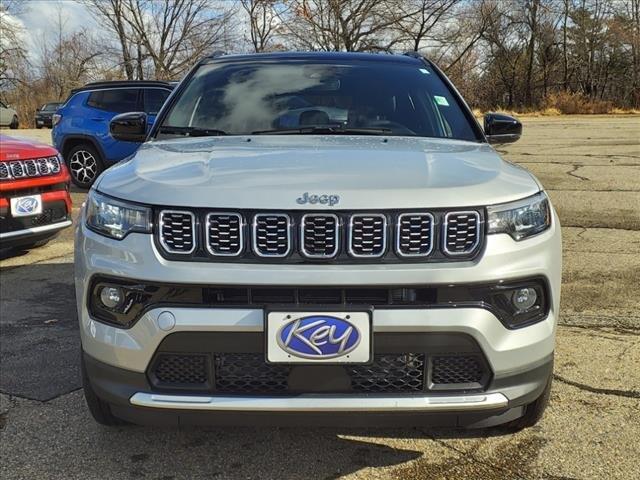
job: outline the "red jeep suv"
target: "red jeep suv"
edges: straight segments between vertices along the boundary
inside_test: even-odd
[[[71,200],[69,192],[69,174],[57,150],[50,146],[0,135],[0,248],[11,247],[30,248],[44,244],[60,230],[71,225]]]

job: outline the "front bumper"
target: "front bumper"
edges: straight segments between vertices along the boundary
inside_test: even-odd
[[[14,218],[11,216],[9,198],[0,198],[0,247],[14,247],[26,244],[31,244],[50,237],[56,234],[61,230],[68,227],[72,224],[71,217],[71,199],[68,190],[55,190],[41,193],[43,209],[42,213],[34,216]],[[21,191],[16,189],[11,196],[22,196]]]
[[[284,413],[307,415],[313,412],[320,414],[372,413],[380,421],[380,416],[404,413],[423,416],[427,424],[439,424],[431,414],[452,413],[447,424],[484,426],[505,422],[520,416],[525,405],[541,394],[551,373],[561,276],[561,244],[559,222],[554,212],[552,227],[542,234],[518,243],[506,235],[488,235],[484,254],[476,261],[451,263],[375,265],[284,265],[174,262],[161,258],[150,235],[131,234],[119,243],[91,232],[80,221],[77,231],[76,258],[76,291],[83,349],[95,368],[88,368],[92,384],[100,397],[116,405],[114,412],[119,416],[143,423],[170,417],[180,422],[200,421],[203,413],[216,417],[230,410],[256,414]],[[146,373],[160,345],[172,334],[184,332],[228,332],[261,334],[264,329],[264,311],[256,308],[194,308],[166,306],[149,310],[129,329],[117,328],[92,319],[85,304],[93,275],[113,276],[159,282],[210,285],[404,285],[496,282],[542,276],[548,280],[551,298],[549,315],[542,321],[521,329],[509,330],[490,312],[481,308],[376,309],[373,314],[373,334],[400,333],[452,333],[467,335],[476,342],[489,365],[492,375],[490,384],[482,392],[396,397],[360,396],[352,394],[315,397],[302,395],[274,400],[267,397],[256,399],[250,395],[229,397],[222,395],[161,393],[151,388]],[[173,314],[176,323],[169,329],[162,329],[157,317],[166,310]]]

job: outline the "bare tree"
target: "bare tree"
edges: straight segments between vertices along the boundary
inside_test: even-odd
[[[249,30],[251,43],[255,52],[263,52],[269,49],[273,36],[276,31],[279,21],[277,9],[284,10],[284,5],[272,0],[240,0],[241,6],[249,17]]]
[[[10,87],[14,86],[22,81],[29,68],[29,64],[23,38],[23,28],[17,21],[15,16],[23,12],[24,5],[14,0],[7,0],[0,3],[0,90],[3,94]]]
[[[419,51],[425,41],[430,39],[435,40],[435,35],[433,32],[436,28],[451,18],[447,15],[459,0],[410,0],[405,2],[398,2],[398,7],[404,13],[394,26],[404,37],[411,44],[410,46],[413,51]]]
[[[122,61],[127,78],[142,78],[144,74],[143,63],[148,60],[152,65],[155,78],[163,79],[178,78],[198,59],[214,50],[216,45],[224,41],[228,33],[227,24],[231,15],[231,10],[222,11],[213,7],[209,0],[80,0],[86,5],[99,17],[105,20],[108,27],[115,35],[121,47]]]
[[[397,2],[388,0],[291,0],[289,15],[284,21],[293,44],[311,50],[346,51],[386,51],[402,41],[402,37],[394,27],[401,20],[410,14],[406,12],[398,13]]]
[[[106,27],[114,33],[119,43],[119,52],[122,58],[121,64],[124,70],[125,75],[128,80],[140,79],[144,78],[141,72],[142,61],[141,46],[139,40],[132,31],[125,19],[126,11],[126,7],[125,0],[80,0],[92,13],[106,22]]]

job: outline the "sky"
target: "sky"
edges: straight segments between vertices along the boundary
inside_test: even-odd
[[[24,28],[24,37],[30,57],[35,57],[39,54],[37,46],[42,39],[56,31],[59,17],[63,23],[65,31],[71,32],[76,31],[84,27],[91,29],[99,27],[86,7],[72,0],[23,0],[24,11],[19,14],[16,19]]]

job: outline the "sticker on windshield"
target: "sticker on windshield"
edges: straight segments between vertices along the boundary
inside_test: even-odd
[[[424,74],[430,74],[430,73],[427,69],[423,68],[420,68],[419,71]]]
[[[446,98],[442,96],[436,96],[438,95],[434,96],[434,99],[437,104],[443,106],[449,106],[449,104]]]

